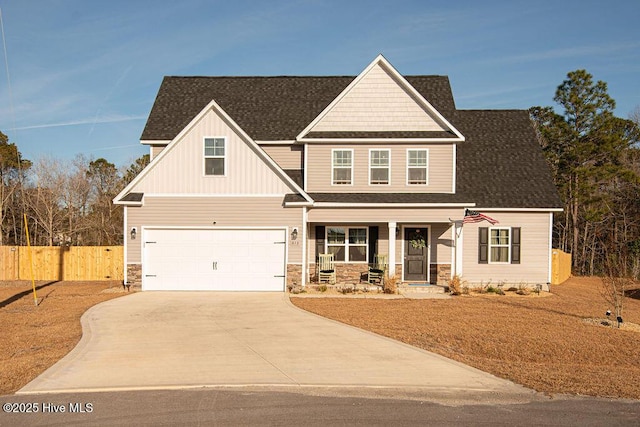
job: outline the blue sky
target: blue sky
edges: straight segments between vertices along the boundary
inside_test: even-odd
[[[609,94],[617,101],[616,115],[626,118],[640,103],[640,2],[635,0],[591,1],[421,1],[279,0],[261,1],[171,0],[0,0],[7,54],[0,62],[0,130],[18,145],[25,158],[34,160],[46,155],[67,160],[80,153],[90,157],[102,157],[122,167],[148,151],[138,141],[163,75],[357,75],[381,52],[402,75],[433,74],[449,76],[458,108],[475,109],[528,108],[535,105],[553,105],[553,95],[569,71],[584,68],[597,79],[608,83]]]

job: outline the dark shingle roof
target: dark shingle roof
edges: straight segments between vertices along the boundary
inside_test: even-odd
[[[142,140],[171,140],[213,99],[226,111],[253,140],[292,140],[332,102],[353,80],[354,76],[310,77],[284,77],[165,77],[162,83],[141,137]],[[409,76],[405,78],[445,117],[456,110],[447,76]]]
[[[376,203],[434,203],[475,202],[477,207],[510,208],[553,208],[562,206],[526,110],[456,110],[447,76],[406,76],[407,81],[466,137],[466,141],[457,144],[457,183],[456,194],[341,194],[319,193],[310,195],[317,201]],[[353,76],[331,77],[165,77],[162,83],[141,138],[143,140],[171,140],[213,99],[255,140],[292,140],[354,80]],[[324,137],[354,136],[359,137],[387,137],[391,135],[335,134],[322,133]],[[288,171],[295,181],[301,184],[302,174],[296,171]],[[393,137],[415,137],[419,135],[410,132],[402,135],[393,133]],[[297,195],[289,195],[287,201],[297,200]]]
[[[467,198],[474,200],[478,207],[539,208],[556,208],[562,205],[527,111],[521,110],[460,110],[455,113],[452,123],[466,138],[465,142],[457,144],[457,187],[456,192]]]

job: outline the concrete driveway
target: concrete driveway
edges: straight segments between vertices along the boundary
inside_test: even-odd
[[[105,302],[87,311],[82,319],[84,334],[79,344],[64,358],[17,393],[34,393],[191,387],[198,386],[372,387],[414,389],[445,393],[472,392],[524,397],[533,394],[530,390],[443,357],[395,341],[305,312],[292,305],[284,293],[143,292]]]

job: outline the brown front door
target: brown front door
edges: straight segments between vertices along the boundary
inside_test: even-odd
[[[404,281],[414,281],[423,282],[427,281],[428,261],[428,228],[408,227],[404,229],[405,250],[404,257]]]

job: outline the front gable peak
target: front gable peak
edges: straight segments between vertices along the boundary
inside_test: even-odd
[[[367,68],[363,71],[296,137],[301,142],[313,142],[342,140],[399,139],[403,140],[412,139],[455,142],[464,140],[462,134],[456,129],[380,54]]]

